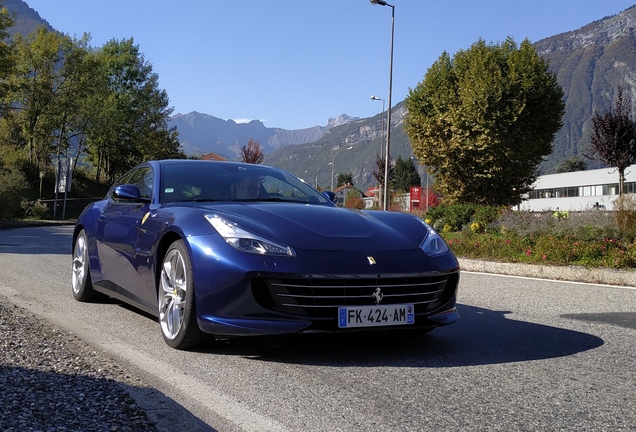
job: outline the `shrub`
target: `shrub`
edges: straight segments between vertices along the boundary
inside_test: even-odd
[[[357,196],[347,197],[346,206],[347,208],[356,209],[363,209],[365,208],[365,204],[363,199]]]
[[[12,168],[0,168],[0,201],[2,204],[0,207],[0,220],[10,220],[16,217],[21,208],[22,196],[25,194],[29,187],[24,175],[20,170]]]
[[[472,217],[475,212],[475,206],[468,204],[459,204],[457,205],[440,205],[429,209],[426,213],[426,219],[430,219],[435,228],[446,232],[453,231],[458,231],[470,224]]]
[[[540,235],[550,235],[562,237],[573,236],[586,240],[621,237],[620,231],[612,212],[594,210],[577,212],[568,212],[567,217],[555,217],[553,212],[549,211],[543,212],[530,212],[509,210],[501,213],[500,217],[493,225],[498,229],[493,229],[493,232],[505,233],[513,233],[519,236]]]
[[[484,226],[489,225],[497,221],[504,210],[503,208],[492,206],[486,206],[480,205],[475,207],[474,213],[473,217],[474,221]]]
[[[497,220],[503,210],[498,207],[469,204],[456,204],[454,205],[441,205],[431,208],[427,211],[424,220],[430,220],[435,229],[447,231],[459,231],[463,229],[469,229],[475,232],[483,232]]]
[[[498,219],[486,230],[482,230],[479,222],[472,222],[469,230],[450,230],[449,224],[441,231],[450,248],[459,257],[534,264],[559,265],[579,265],[587,267],[601,267],[623,269],[636,269],[636,245],[629,233],[631,229],[636,231],[636,200],[632,197],[624,198],[619,211],[613,212],[594,210],[575,212],[567,212],[567,218],[560,213],[555,217],[554,211],[536,212],[527,212],[508,210],[502,210]]]
[[[623,238],[633,241],[636,239],[636,197],[632,194],[625,194],[620,196],[614,203],[616,210],[616,222]]]
[[[23,199],[21,204],[21,208],[26,219],[42,220],[50,217],[50,210],[47,205],[39,200],[35,201],[30,201]]]
[[[495,234],[477,234],[471,231],[462,231],[451,233],[443,233],[444,238],[453,252],[459,257],[477,259],[545,265],[578,265],[588,267],[599,267],[623,269],[636,269],[636,245],[612,238],[608,239],[583,240],[575,236],[535,235],[519,236],[513,233],[507,235]]]

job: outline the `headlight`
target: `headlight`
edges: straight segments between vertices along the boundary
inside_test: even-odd
[[[419,218],[417,218],[427,229],[428,232],[427,235],[420,245],[420,247],[427,255],[432,257],[435,256],[442,255],[448,252],[449,248],[441,237],[434,229]]]
[[[295,253],[291,247],[266,239],[243,229],[235,223],[217,215],[205,215],[205,217],[213,227],[231,246],[240,251],[256,254],[275,256],[279,256],[296,257]]]

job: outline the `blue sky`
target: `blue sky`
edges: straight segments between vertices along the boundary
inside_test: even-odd
[[[200,0],[24,0],[56,29],[74,37],[90,32],[92,45],[98,47],[112,39],[132,38],[160,78],[160,86],[167,91],[174,114],[196,111],[224,119],[239,121],[259,119],[269,127],[298,129],[327,124],[327,119],[344,113],[356,117],[371,117],[382,110],[382,101],[371,101],[372,94],[388,101],[391,28],[391,8],[371,4],[368,0]],[[466,0],[444,1],[422,0],[393,0],[395,18],[392,105],[402,101],[423,78],[427,70],[445,50],[451,54],[469,47],[480,38],[496,44],[511,36],[519,43],[526,38],[533,42],[561,33],[577,29],[593,21],[616,14],[635,4],[636,0],[530,0],[519,2],[508,0]]]

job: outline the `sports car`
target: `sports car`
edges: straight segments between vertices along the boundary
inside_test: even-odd
[[[88,303],[105,294],[156,316],[165,342],[175,349],[188,349],[217,338],[309,332],[340,332],[378,329],[427,331],[460,318],[455,305],[460,273],[458,261],[434,229],[415,216],[400,212],[346,209],[336,206],[328,194],[321,193],[288,172],[264,165],[196,160],[160,160],[139,164],[114,183],[104,199],[88,204],[76,222],[73,236],[72,269],[72,293],[76,300]]]

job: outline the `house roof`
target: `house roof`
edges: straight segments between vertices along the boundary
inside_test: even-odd
[[[369,187],[365,194],[368,197],[373,197],[377,194],[379,193],[379,189],[375,187]]]
[[[334,192],[337,194],[346,192],[346,190],[354,190],[358,192],[359,192],[361,197],[365,197],[366,196],[365,193],[361,191],[353,186],[349,184],[347,184],[336,188]]]
[[[352,185],[348,184],[344,185],[343,185],[335,189],[334,193],[338,193],[346,189],[355,189]]]
[[[226,161],[226,159],[220,156],[215,153],[210,153],[200,157],[201,161],[202,160],[224,161]]]

